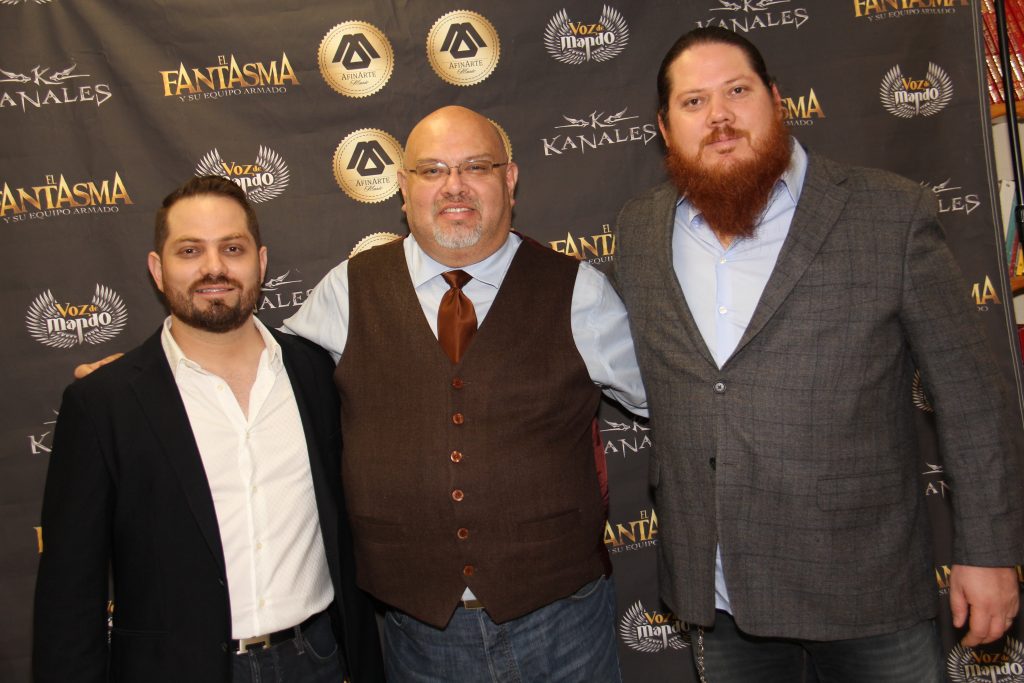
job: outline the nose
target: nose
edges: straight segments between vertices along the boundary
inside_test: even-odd
[[[443,191],[447,194],[451,194],[455,195],[459,194],[463,191],[464,183],[459,170],[457,166],[454,165],[449,167],[449,172],[443,183]]]
[[[734,120],[734,115],[727,99],[719,94],[712,95],[709,101],[708,114],[708,124],[713,127],[718,127],[727,124],[732,124]]]
[[[225,262],[219,250],[215,249],[209,249],[203,256],[201,267],[202,275],[212,275],[216,276],[223,275],[226,270]]]

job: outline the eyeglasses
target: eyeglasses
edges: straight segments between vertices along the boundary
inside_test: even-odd
[[[495,168],[507,165],[508,162],[495,163],[489,160],[479,160],[471,159],[460,162],[457,166],[453,167],[441,161],[432,161],[419,163],[412,169],[406,169],[407,172],[416,174],[426,181],[437,181],[445,178],[451,174],[453,168],[457,169],[461,177],[478,179],[486,176]]]

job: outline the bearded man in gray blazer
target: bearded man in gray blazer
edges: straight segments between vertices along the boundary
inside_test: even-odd
[[[911,181],[882,171],[847,167],[807,152],[785,132],[779,95],[755,46],[726,29],[702,28],[683,35],[666,55],[658,75],[659,119],[671,181],[629,202],[619,215],[617,277],[630,318],[659,448],[650,468],[660,526],[659,572],[662,596],[678,617],[694,625],[694,656],[712,681],[797,681],[812,666],[821,681],[939,681],[943,667],[934,621],[937,605],[927,513],[920,491],[911,386],[918,368],[934,405],[946,474],[954,492],[954,562],[949,581],[954,624],[968,626],[966,646],[999,639],[1017,613],[1019,589],[1013,566],[1024,561],[1019,426],[1004,414],[1009,400],[938,224],[931,194]]]

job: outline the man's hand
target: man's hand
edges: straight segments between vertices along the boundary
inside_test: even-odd
[[[960,643],[966,647],[970,647],[999,640],[1011,624],[1019,609],[1019,589],[1015,567],[982,567],[963,565],[953,565],[949,581],[950,603],[954,626],[959,628],[969,621],[968,631]]]
[[[89,363],[79,364],[74,370],[74,375],[75,379],[80,379],[90,374],[100,367],[116,360],[125,354],[118,352],[96,361]]]

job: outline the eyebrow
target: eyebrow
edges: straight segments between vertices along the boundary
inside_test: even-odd
[[[757,75],[748,75],[744,74],[744,75],[737,76],[725,81],[720,85],[724,86],[728,86],[736,83],[740,81],[756,79]],[[678,93],[680,96],[684,95],[703,92],[714,89],[721,86],[711,86],[713,87],[701,88],[695,88],[688,90],[683,90]]]
[[[186,235],[169,241],[174,244],[187,243],[224,242],[233,241],[235,240],[244,239],[251,236],[245,232],[240,232],[212,240],[208,240],[197,237]]]

